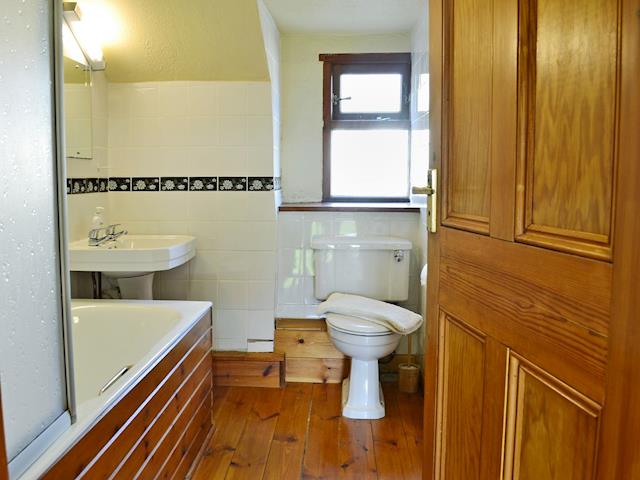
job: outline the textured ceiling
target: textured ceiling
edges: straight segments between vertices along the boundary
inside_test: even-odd
[[[269,80],[256,0],[79,0],[80,7],[86,9],[88,20],[93,7],[93,21],[98,25],[110,22],[111,38],[106,40],[103,47],[107,64],[106,74],[110,82],[166,81],[175,80]]]
[[[264,0],[282,33],[352,33],[356,34],[367,33],[394,33],[410,31],[415,24],[421,11],[420,6],[428,0]]]

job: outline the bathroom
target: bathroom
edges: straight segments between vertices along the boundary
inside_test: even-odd
[[[0,160],[4,175],[0,211],[0,480],[85,478],[296,479],[639,478],[640,404],[637,314],[640,259],[634,249],[640,204],[639,125],[640,29],[637,0],[578,1],[557,0],[482,2],[433,0],[135,0],[5,0],[0,10]]]

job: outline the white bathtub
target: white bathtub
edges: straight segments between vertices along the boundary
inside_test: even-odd
[[[37,478],[62,454],[95,423],[108,408],[117,401],[179,341],[182,337],[212,306],[210,302],[107,300],[72,300],[74,372],[77,407],[77,419],[25,473],[21,478],[28,479]],[[130,365],[127,372],[112,383],[103,393],[99,393],[115,374]]]

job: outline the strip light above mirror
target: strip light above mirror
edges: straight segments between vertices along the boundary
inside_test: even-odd
[[[92,70],[105,70],[105,64],[104,55],[100,43],[92,31],[82,19],[82,12],[77,2],[63,2],[63,11],[64,21],[72,33],[90,65]]]

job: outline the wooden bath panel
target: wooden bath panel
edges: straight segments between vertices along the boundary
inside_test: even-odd
[[[211,414],[212,407],[211,314],[209,310],[191,329],[151,370],[100,418],[94,426],[69,449],[41,478],[48,480],[60,479],[127,478],[153,478],[160,474],[164,478],[183,477],[200,458],[201,448],[212,429]]]

